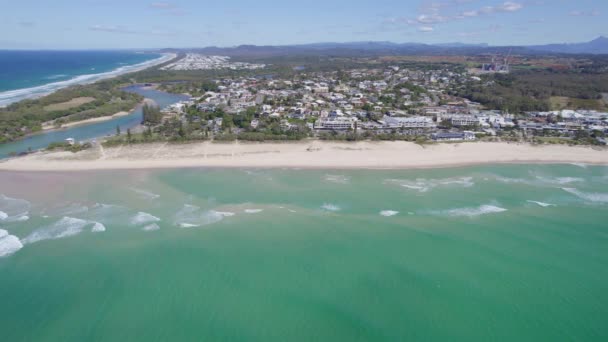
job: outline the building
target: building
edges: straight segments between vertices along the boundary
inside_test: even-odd
[[[320,130],[347,130],[354,129],[354,125],[357,119],[346,117],[336,117],[329,119],[320,119],[315,122],[315,129]]]
[[[451,122],[453,126],[460,127],[466,127],[475,126],[479,124],[479,119],[474,116],[470,115],[456,115],[451,117]]]
[[[433,141],[471,141],[476,139],[476,135],[472,132],[466,131],[464,132],[457,132],[451,133],[453,132],[441,133],[435,133],[431,135]]]
[[[393,129],[408,128],[435,128],[436,124],[433,122],[432,118],[419,116],[420,117],[396,117],[384,116],[381,122],[385,128]]]

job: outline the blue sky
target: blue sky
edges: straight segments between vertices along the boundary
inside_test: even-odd
[[[521,45],[587,41],[608,33],[608,0],[602,0],[374,0],[309,0],[305,1],[249,0],[169,0],[165,1],[143,0],[0,0],[0,48],[43,49],[157,48],[174,47],[234,46],[242,44],[277,45],[319,42],[376,41],[439,43],[453,42],[486,43],[493,45]]]

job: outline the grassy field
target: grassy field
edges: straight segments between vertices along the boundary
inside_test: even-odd
[[[605,99],[596,100],[594,99],[581,99],[559,96],[554,96],[549,98],[550,105],[552,110],[571,109],[585,109],[606,110],[607,105]]]
[[[77,97],[65,102],[64,102],[53,104],[48,105],[44,107],[44,110],[48,112],[63,110],[65,110],[78,107],[84,104],[86,104],[92,102],[96,100],[94,97]]]

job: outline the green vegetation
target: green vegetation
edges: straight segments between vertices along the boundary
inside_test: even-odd
[[[40,131],[43,123],[53,121],[57,127],[64,123],[79,121],[92,118],[112,115],[118,112],[131,110],[143,99],[139,95],[122,91],[118,88],[120,84],[116,80],[100,82],[90,85],[76,86],[60,90],[52,94],[39,99],[27,100],[12,104],[5,108],[0,108],[0,143],[15,140],[27,134]],[[78,99],[87,99],[87,101],[73,101]]]
[[[461,88],[452,91],[452,95],[464,97],[482,104],[491,109],[498,109],[517,113],[525,111],[548,111],[556,107],[558,98],[566,99],[563,107],[571,109],[580,109],[578,108],[604,110],[608,108],[601,102],[602,94],[608,92],[608,73],[586,73],[578,71],[555,71],[543,70],[541,71],[525,71],[508,74],[497,74],[484,76],[482,82],[470,82]]]
[[[92,144],[87,142],[81,144],[79,143],[71,144],[67,142],[54,142],[56,143],[51,143],[47,148],[47,150],[52,151],[60,150],[67,151],[74,153],[75,153],[92,148]]]
[[[147,104],[146,103],[143,107],[143,118],[142,123],[146,125],[157,125],[161,123],[162,121],[163,115],[159,107],[153,106],[151,106]]]

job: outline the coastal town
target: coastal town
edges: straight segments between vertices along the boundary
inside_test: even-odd
[[[188,53],[185,57],[180,59],[161,68],[161,70],[187,71],[198,70],[214,70],[225,69],[238,70],[247,69],[252,70],[265,68],[265,64],[254,64],[239,62],[231,62],[230,57],[222,56],[209,56],[193,53]]]
[[[402,140],[425,142],[490,140],[501,141],[527,141],[539,143],[566,143],[579,142],[585,144],[606,145],[605,135],[608,131],[608,113],[594,110],[568,110],[513,112],[485,109],[483,105],[455,95],[458,89],[472,83],[479,83],[483,80],[473,73],[455,67],[429,70],[391,65],[385,67],[319,72],[300,72],[289,78],[269,77],[232,77],[213,80],[206,91],[188,101],[177,103],[163,110],[163,121],[167,123],[178,121],[189,128],[189,134],[205,138],[257,140],[279,140],[286,137],[315,137],[325,140],[357,140],[361,139]],[[228,57],[208,56],[205,61],[229,60]],[[189,62],[178,62],[165,67],[184,66]],[[193,58],[189,54],[185,60]]]

